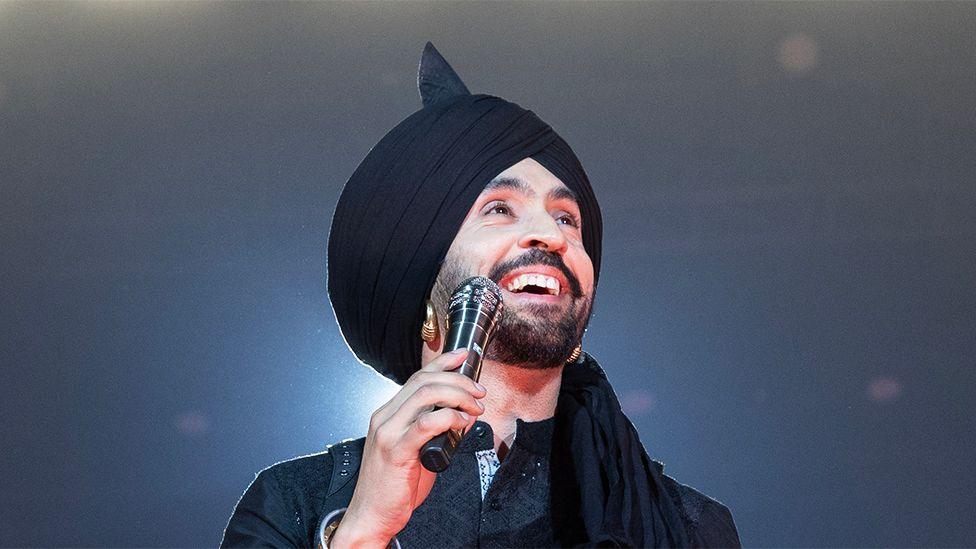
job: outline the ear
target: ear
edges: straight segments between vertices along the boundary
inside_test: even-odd
[[[462,95],[471,95],[468,89],[454,70],[432,44],[428,40],[423,51],[418,71],[418,86],[424,108],[441,101]]]

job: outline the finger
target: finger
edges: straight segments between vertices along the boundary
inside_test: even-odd
[[[481,415],[484,411],[484,404],[467,390],[452,384],[436,383],[430,383],[422,386],[415,391],[394,414],[393,418],[400,416],[407,418],[406,423],[414,421],[420,414],[435,408],[455,408],[473,415]]]
[[[484,393],[484,389],[462,374],[455,372],[451,374],[468,381],[450,381],[429,375],[435,372],[444,372],[457,369],[464,361],[467,355],[467,350],[462,348],[449,353],[445,353],[440,355],[425,366],[410,376],[399,391],[388,401],[373,413],[370,424],[377,426],[385,423],[402,404],[408,398],[424,383],[439,381],[443,383],[460,383],[469,387],[474,393]],[[480,397],[484,394],[475,394]]]
[[[412,375],[402,387],[400,392],[404,397],[408,397],[422,386],[436,383],[452,385],[467,391],[479,399],[486,395],[486,389],[481,385],[467,376],[456,371],[420,371]]]
[[[399,447],[415,455],[425,443],[434,437],[448,430],[461,430],[473,423],[472,416],[454,409],[443,408],[430,412],[426,412],[418,417],[405,432]]]
[[[478,421],[479,417],[474,415],[469,415],[469,419],[465,427],[465,432],[466,432],[472,428],[476,421]]]
[[[448,353],[444,353],[439,355],[430,362],[422,367],[420,371],[439,371],[452,370],[458,368],[462,364],[468,353],[468,348],[461,348]]]
[[[466,392],[476,399],[482,399],[486,394],[486,389],[466,376],[456,372],[439,371],[441,372],[418,372],[414,374],[383,408],[382,412],[377,412],[381,415],[382,422],[388,421],[404,403],[416,393],[421,387],[432,384],[451,385]]]
[[[403,386],[415,390],[421,385],[435,382],[456,384],[465,388],[479,398],[484,396],[485,388],[465,375],[456,370],[465,360],[469,351],[463,348],[439,356],[411,376]]]
[[[421,386],[392,415],[387,422],[389,429],[394,432],[403,432],[423,414],[432,411],[435,407],[456,409],[477,417],[484,413],[484,407],[475,397],[465,390],[452,385],[434,383]]]

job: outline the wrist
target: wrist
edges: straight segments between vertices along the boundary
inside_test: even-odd
[[[358,520],[356,516],[347,514],[341,515],[341,519],[328,541],[328,549],[369,548],[382,549],[388,547],[400,547],[394,535],[389,535],[379,532]]]

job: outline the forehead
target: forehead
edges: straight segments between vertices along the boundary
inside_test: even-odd
[[[561,180],[539,163],[531,158],[527,158],[510,167],[502,172],[486,185],[481,194],[483,195],[503,189],[511,190],[530,197],[545,196],[551,199],[568,199],[578,203],[577,195],[563,184]]]

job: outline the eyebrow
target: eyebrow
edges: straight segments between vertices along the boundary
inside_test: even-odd
[[[505,176],[507,177],[498,177],[489,182],[485,187],[483,191],[491,191],[501,189],[510,189],[521,193],[531,197],[535,197],[535,193],[531,188],[522,178]],[[567,199],[579,204],[578,196],[574,191],[563,185],[550,190],[547,194],[547,199],[555,201],[556,200]]]
[[[560,186],[549,191],[547,198],[554,201],[562,199],[567,199],[572,201],[578,205],[579,201],[576,193],[572,190],[565,186]]]

